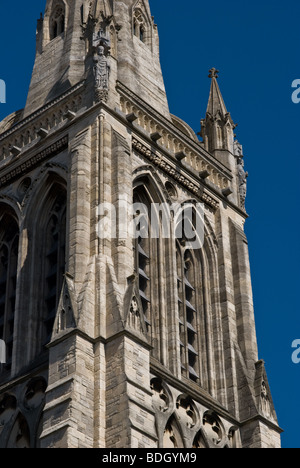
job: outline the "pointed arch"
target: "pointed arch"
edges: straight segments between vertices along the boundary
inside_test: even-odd
[[[143,0],[138,0],[133,8],[132,15],[132,27],[133,35],[137,38],[143,43],[149,47],[152,47],[152,35],[151,22]]]
[[[214,447],[223,448],[226,440],[225,433],[225,429],[223,424],[221,420],[217,414],[213,410],[209,410],[204,413],[203,418],[203,432],[206,436],[206,438],[209,442],[210,447]]]
[[[139,290],[141,299],[143,304],[144,314],[149,336],[153,347],[152,355],[162,361],[165,347],[162,342],[166,337],[163,313],[163,290],[165,282],[163,278],[162,266],[165,256],[165,246],[162,231],[162,226],[166,224],[162,221],[165,214],[164,197],[162,192],[151,174],[141,171],[134,181],[134,203],[138,203],[142,206],[135,205],[135,207],[140,213],[135,222],[138,228],[134,246],[135,256],[135,266],[136,272],[139,278]]]
[[[38,185],[33,189],[27,209],[26,226],[32,241],[29,245],[28,260],[25,267],[28,274],[25,285],[30,291],[29,299],[30,320],[28,327],[29,340],[32,344],[31,359],[36,356],[50,340],[64,275],[66,269],[67,211],[67,189],[65,180],[53,171],[48,171]]]
[[[27,191],[22,201],[22,212],[23,216],[27,221],[28,217],[32,222],[32,218],[36,212],[38,208],[40,201],[44,197],[44,193],[51,181],[57,180],[62,184],[66,186],[67,182],[67,170],[64,165],[59,164],[45,163],[40,169],[32,181],[30,186]]]
[[[163,448],[176,449],[184,448],[184,445],[182,433],[179,425],[174,415],[168,420],[168,421],[165,427],[163,437]]]
[[[198,233],[199,229],[195,227],[195,215],[189,211],[187,216],[193,219],[188,220],[194,229],[196,242],[195,248],[191,248],[185,237],[185,227],[181,228],[182,235],[180,239],[180,229],[176,236],[176,249],[178,308],[178,325],[180,345],[180,359],[181,375],[192,380],[200,385],[214,397],[221,395],[225,387],[224,362],[223,349],[221,345],[215,346],[215,343],[222,343],[223,337],[219,295],[217,259],[218,245],[213,229],[204,213],[199,214],[202,222],[200,237]],[[187,205],[195,206],[196,200],[186,200]],[[185,213],[179,220],[176,225],[180,227],[180,223],[185,221]],[[220,377],[217,383],[215,378],[216,372]],[[188,259],[190,267],[189,271],[186,263]]]
[[[178,326],[180,342],[180,359],[181,375],[189,379],[202,386],[205,381],[207,381],[206,334],[204,331],[205,318],[207,311],[205,306],[204,293],[204,267],[203,254],[204,232],[204,214],[200,212],[195,200],[186,200],[182,206],[182,210],[176,220],[176,254],[177,276],[177,289],[179,320]],[[194,235],[194,239],[190,238]]]
[[[7,445],[7,448],[31,448],[30,431],[27,421],[23,414],[19,413],[16,419],[10,434]]]
[[[51,13],[49,19],[49,31],[50,41],[63,34],[65,30],[66,14],[66,6],[64,1],[62,0],[54,0],[52,7]]]
[[[140,182],[145,184],[152,195],[155,203],[159,203],[161,204],[167,202],[171,204],[172,200],[169,198],[168,193],[163,183],[155,170],[152,165],[143,165],[136,168],[133,172],[134,184],[135,188]]]

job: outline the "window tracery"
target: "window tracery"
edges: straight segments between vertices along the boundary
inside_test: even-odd
[[[54,39],[58,36],[64,33],[65,29],[65,7],[63,3],[59,2],[54,8],[53,12],[50,18],[50,40]]]
[[[65,272],[65,258],[66,236],[66,194],[62,188],[56,197],[48,214],[48,219],[44,229],[45,246],[44,251],[43,280],[44,289],[43,306],[44,311],[43,320],[43,328],[42,344],[45,345],[50,341],[57,308],[63,281],[63,276]]]
[[[137,8],[134,13],[133,18],[133,35],[137,37],[140,41],[146,44],[148,40],[147,33],[147,25],[146,20],[142,11],[138,8]]]

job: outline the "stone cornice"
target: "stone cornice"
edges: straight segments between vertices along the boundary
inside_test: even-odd
[[[214,167],[226,178],[230,180],[232,179],[232,175],[229,169],[218,161],[214,160],[208,152],[201,146],[187,135],[180,130],[169,120],[169,121],[134,93],[121,82],[117,82],[117,91],[122,95],[131,99],[135,103],[139,106],[143,108],[158,121],[181,140],[185,142],[189,146],[203,158],[206,162]]]
[[[248,419],[241,422],[241,426],[251,425],[252,422],[254,422],[258,421],[264,424],[280,434],[284,432],[284,430],[280,428],[277,424],[269,420],[263,416],[259,414],[258,414]]]
[[[33,156],[27,159],[14,159],[12,164],[5,170],[2,171],[0,179],[0,188],[7,185],[12,183],[15,180],[28,172],[48,159],[54,156],[68,148],[68,136],[64,136],[49,146]]]
[[[160,168],[163,172],[192,193],[197,196],[206,204],[215,210],[218,209],[219,205],[218,201],[216,200],[203,190],[202,191],[199,183],[194,182],[189,178],[177,169],[170,163],[161,155],[152,151],[140,142],[133,136],[132,142],[132,146],[134,150],[143,156],[156,166]]]

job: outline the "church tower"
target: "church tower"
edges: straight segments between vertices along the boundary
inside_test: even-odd
[[[211,87],[206,115],[201,122],[202,143],[185,122],[170,114],[160,65],[158,29],[151,15],[149,0],[47,0],[45,12],[38,21],[36,41],[36,58],[25,108],[0,121],[0,343],[6,347],[5,363],[0,364],[0,448],[280,448],[280,432],[264,365],[258,357],[247,241],[244,231],[247,178],[242,147],[234,137],[235,124],[226,108],[219,86],[217,69],[210,70]]]

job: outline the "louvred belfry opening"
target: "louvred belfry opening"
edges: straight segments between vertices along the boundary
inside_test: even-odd
[[[137,216],[135,224],[136,228],[135,238],[136,262],[136,269],[138,274],[139,288],[139,292],[142,304],[144,317],[148,333],[151,333],[151,292],[150,288],[151,284],[150,275],[151,251],[150,228],[150,219],[149,215],[151,212],[151,205],[143,190],[136,190],[134,197],[134,203],[137,209]]]
[[[49,213],[49,219],[45,231],[45,247],[44,280],[44,318],[43,345],[47,344],[50,340],[57,309],[60,294],[63,281],[63,276],[65,272],[65,259],[66,237],[66,201],[64,191],[61,191],[60,195],[58,195]]]
[[[6,348],[6,361],[4,369],[10,370],[12,363],[14,337],[15,311],[16,301],[17,272],[18,262],[19,229],[16,221],[10,213],[5,211],[0,218],[1,225],[0,236],[0,338],[5,342]]]
[[[177,276],[178,298],[179,320],[180,342],[181,367],[183,375],[198,383],[199,381],[199,364],[197,318],[198,313],[195,307],[195,288],[192,283],[195,281],[195,273],[193,260],[190,252],[184,250],[179,242],[177,244]]]

